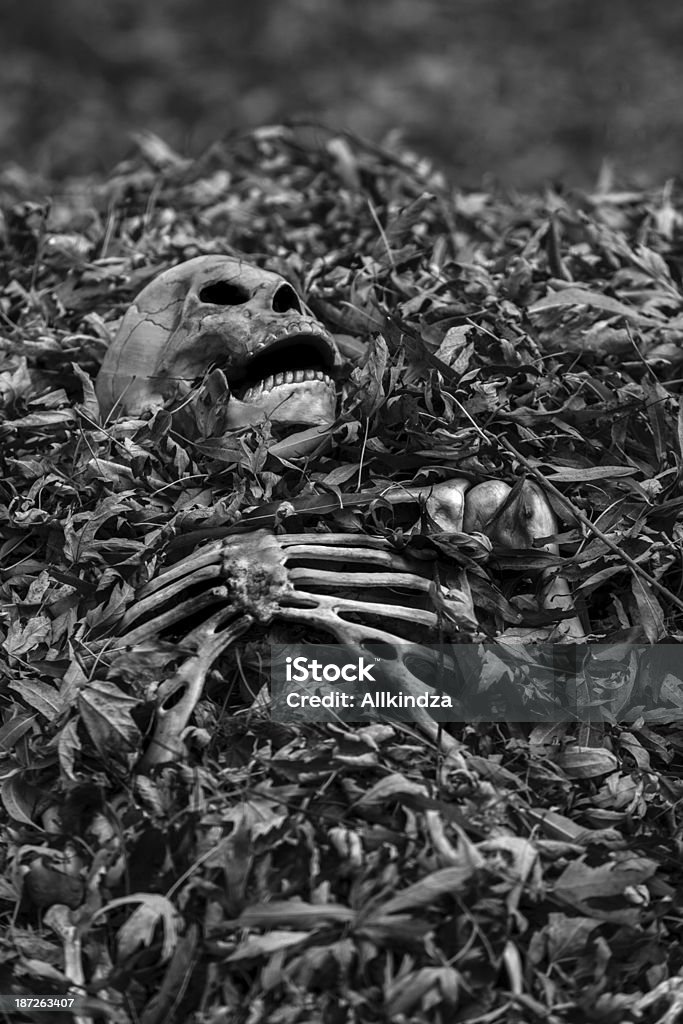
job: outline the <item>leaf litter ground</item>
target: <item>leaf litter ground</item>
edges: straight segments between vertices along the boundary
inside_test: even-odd
[[[389,483],[424,484],[455,476],[541,480],[560,522],[562,571],[573,587],[588,635],[603,643],[681,642],[683,214],[670,185],[648,193],[624,191],[603,179],[593,193],[519,195],[460,192],[415,155],[312,129],[270,128],[231,138],[190,163],[150,135],[139,139],[139,153],[104,181],[71,180],[52,187],[13,167],[3,172],[0,325],[0,649],[2,848],[0,993],[83,993],[82,1020],[160,1022],[605,1021],[676,1021],[681,1007],[681,695],[673,684],[645,694],[628,687],[619,710],[598,726],[456,724],[460,752],[445,759],[414,730],[384,723],[360,727],[280,725],[269,720],[263,658],[275,631],[247,641],[215,670],[195,714],[186,759],[148,775],[134,769],[151,726],[156,689],[179,656],[174,645],[155,642],[117,651],[111,640],[137,591],[172,551],[252,526],[372,533],[428,557],[452,558],[472,569],[477,607],[501,631],[548,635],[530,600],[540,552],[490,552],[434,536],[424,516],[406,526],[376,497]],[[192,441],[165,412],[135,424],[102,424],[91,380],[123,314],[139,289],[167,266],[207,253],[241,254],[286,276],[336,337],[347,364],[344,406],[329,448],[307,459],[273,458],[264,430],[225,436],[210,379],[198,385],[190,410]],[[500,565],[527,581],[520,594],[501,585]]]

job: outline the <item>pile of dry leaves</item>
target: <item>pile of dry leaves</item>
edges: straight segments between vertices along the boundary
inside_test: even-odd
[[[13,169],[0,176],[0,562],[1,994],[80,995],[79,1021],[286,1024],[293,1022],[674,1022],[683,1003],[680,818],[683,697],[671,676],[656,692],[627,688],[600,726],[456,724],[461,750],[445,760],[416,731],[391,725],[295,727],[270,722],[266,701],[251,702],[263,683],[258,636],[218,675],[196,710],[187,760],[144,775],[135,768],[153,717],[155,691],[178,652],[155,643],[117,651],[111,638],[139,588],[183,538],[214,537],[244,521],[277,526],[284,506],[298,528],[381,534],[401,545],[430,545],[429,531],[399,529],[381,502],[360,500],[391,482],[424,484],[454,476],[540,479],[559,519],[563,572],[573,587],[588,635],[604,644],[680,642],[683,328],[683,212],[669,186],[650,194],[620,191],[603,181],[594,194],[509,196],[459,192],[420,159],[318,131],[271,128],[216,145],[197,162],[184,161],[154,137],[139,138],[139,156],[104,181],[74,180],[53,189]],[[240,253],[288,278],[335,336],[347,362],[346,396],[330,449],[310,459],[275,459],[262,432],[221,437],[205,404],[192,441],[178,434],[167,412],[126,431],[101,423],[91,380],[126,308],[143,285],[168,266],[206,253]],[[505,593],[499,568],[533,576],[540,554],[527,551],[476,564],[476,605],[502,630],[543,629],[524,594]]]

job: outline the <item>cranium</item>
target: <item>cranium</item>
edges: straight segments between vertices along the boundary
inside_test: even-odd
[[[123,319],[98,375],[96,389],[103,416],[113,412],[135,417],[162,407],[167,400],[182,396],[213,366],[223,370],[231,392],[227,419],[238,425],[266,418],[285,424],[328,425],[335,419],[336,392],[330,376],[339,357],[331,335],[303,306],[294,289],[278,274],[262,270],[234,257],[210,255],[195,258],[163,272],[140,292]]]

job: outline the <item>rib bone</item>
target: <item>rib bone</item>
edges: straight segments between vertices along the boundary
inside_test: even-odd
[[[361,535],[323,534],[274,535],[263,529],[209,543],[163,571],[140,591],[140,602],[124,617],[122,643],[126,646],[157,635],[212,606],[219,605],[211,617],[180,642],[193,652],[158,691],[155,733],[140,766],[146,768],[177,756],[183,750],[182,735],[201,695],[207,674],[215,660],[255,622],[267,624],[274,620],[305,625],[326,632],[340,642],[366,649],[368,644],[387,644],[392,652],[392,678],[405,693],[423,694],[431,688],[411,672],[406,659],[417,647],[405,633],[408,625],[436,632],[453,623],[470,631],[477,625],[465,571],[450,569],[450,589],[431,579],[432,565],[398,554],[386,540]],[[450,533],[479,531],[504,548],[527,548],[557,532],[557,523],[548,502],[536,486],[525,482],[515,496],[507,484],[497,479],[469,488],[469,480],[458,479],[430,487],[389,489],[385,496],[392,503],[422,500],[440,529]],[[556,631],[564,641],[585,637],[578,617],[565,614],[573,609],[570,589],[565,579],[545,569],[541,606],[565,613]],[[432,739],[440,732],[437,725],[423,709],[414,709],[415,723]],[[178,601],[182,594],[219,579],[220,583]],[[431,608],[416,607],[412,599],[423,595],[431,598]],[[557,544],[546,539],[544,549],[557,555]],[[444,733],[441,741],[447,749],[458,744]],[[372,620],[387,621],[392,631],[371,625]],[[364,595],[379,591],[379,598],[366,599]]]
[[[406,643],[405,626],[437,631],[441,622],[441,610],[414,606],[410,596],[429,598],[436,585],[429,577],[430,566],[398,554],[381,538],[331,534],[275,535],[263,530],[210,543],[164,571],[141,590],[142,601],[126,614],[123,627],[135,624],[118,642],[126,646],[157,635],[213,604],[220,606],[208,620],[181,640],[182,647],[196,652],[185,659],[172,677],[159,688],[153,738],[139,765],[143,770],[177,757],[183,748],[182,735],[201,695],[207,674],[215,660],[255,622],[284,621],[321,629],[343,643],[358,646],[381,642],[397,653],[392,662],[392,677],[404,692],[419,695],[431,689],[411,672],[405,659],[419,645]],[[416,709],[415,722],[428,736],[435,737],[440,729],[423,709]],[[186,590],[218,579],[222,582],[178,603],[178,597]],[[469,619],[475,622],[469,591],[463,575],[463,591],[457,595],[470,612]],[[369,625],[371,619],[390,622],[392,632]],[[363,598],[375,590],[387,595],[388,600]],[[449,590],[438,586],[442,604],[448,604]],[[458,746],[450,737],[442,738],[445,749]],[[232,617],[233,623],[224,630],[219,627]]]
[[[420,653],[424,658],[424,650],[415,644],[407,644],[393,633],[363,624],[348,621],[338,614],[348,604],[363,605],[363,602],[344,602],[338,599],[316,595],[317,605],[306,609],[287,607],[281,608],[280,617],[287,621],[317,626],[333,634],[339,642],[365,649],[372,643],[388,646],[396,654],[391,666],[392,680],[403,693],[418,696],[427,692],[437,692],[413,674],[405,662],[411,653]],[[438,724],[420,707],[411,709],[413,721],[429,738],[436,741],[440,734],[441,745],[445,754],[459,749],[459,743],[450,735],[440,731]],[[389,607],[382,609],[388,612]]]
[[[197,647],[199,653],[185,660],[173,676],[158,689],[155,725],[152,739],[138,766],[141,771],[146,771],[155,765],[177,758],[183,751],[182,735],[201,696],[209,669],[216,659],[250,628],[255,619],[245,613],[222,632],[218,631],[223,622],[235,613],[229,606],[217,612],[187,638],[186,643],[193,642]],[[180,690],[184,691],[181,698],[167,706]]]

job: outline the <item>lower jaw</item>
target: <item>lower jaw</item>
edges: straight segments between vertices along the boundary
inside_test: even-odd
[[[314,381],[301,384],[286,384],[277,386],[255,399],[240,403],[242,409],[248,408],[255,417],[270,420],[273,424],[309,427],[319,426],[323,427],[331,425],[336,420],[336,395],[333,387],[320,381]]]
[[[258,409],[265,419],[269,420],[272,427],[272,435],[266,446],[271,456],[283,461],[306,457],[323,452],[331,443],[332,427],[336,420],[337,399],[333,388],[321,382],[312,382],[305,387],[304,393],[287,385],[277,387],[262,397],[266,400],[251,404],[251,409]]]

